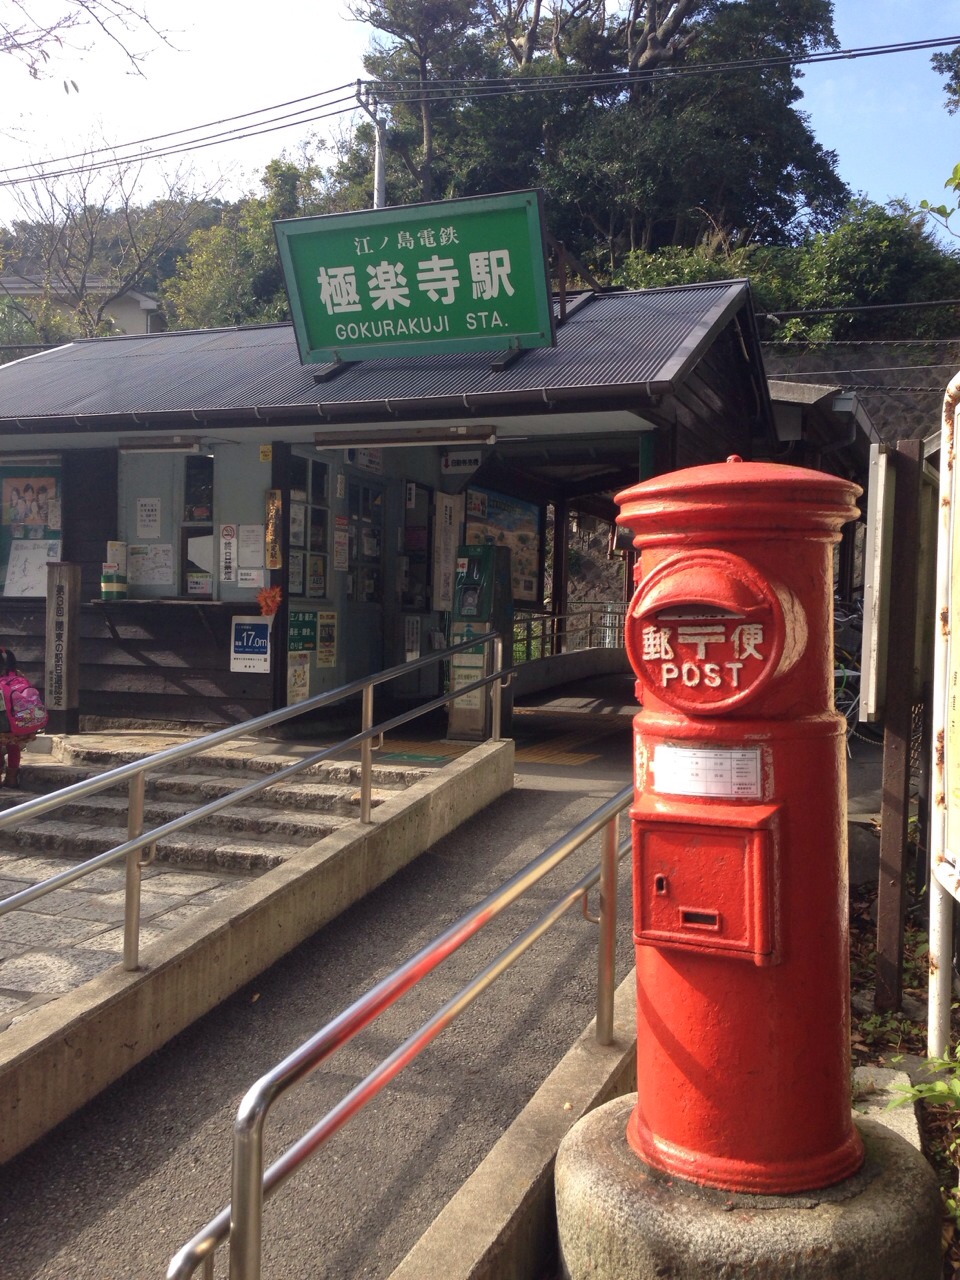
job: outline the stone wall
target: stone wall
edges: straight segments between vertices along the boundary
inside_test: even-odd
[[[845,390],[855,391],[884,441],[924,437],[939,429],[944,388],[960,367],[960,339],[934,341],[797,343],[762,343],[767,376],[826,384],[835,381]]]

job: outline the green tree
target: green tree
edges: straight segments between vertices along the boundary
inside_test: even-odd
[[[955,308],[886,309],[899,304],[960,297],[960,255],[938,245],[923,215],[895,202],[886,209],[862,198],[852,203],[843,219],[831,232],[815,237],[798,257],[797,288],[805,309],[871,307],[879,310],[854,311],[789,320],[782,336],[855,340],[939,337],[953,326]]]
[[[808,236],[802,243],[790,246],[732,244],[714,232],[693,249],[671,246],[652,254],[631,252],[614,280],[629,287],[654,287],[747,277],[751,282],[758,311],[765,314],[803,311],[807,315],[782,315],[774,330],[779,339],[853,340],[940,337],[950,322],[954,309],[922,308],[897,309],[898,303],[960,297],[960,256],[938,245],[921,215],[895,203],[887,209],[862,199],[853,202],[835,228]]]
[[[388,189],[391,202],[437,194],[466,195],[533,185],[547,189],[552,230],[597,269],[613,269],[629,249],[696,244],[709,226],[770,242],[831,224],[850,195],[836,173],[836,158],[817,144],[798,105],[801,90],[790,60],[835,43],[830,0],[630,0],[611,15],[599,0],[510,0],[372,0],[353,11],[388,34],[365,63],[390,111]],[[411,25],[402,38],[397,13],[411,22],[429,12],[436,16],[428,52]],[[707,66],[753,59],[764,65],[718,73]],[[398,154],[417,188],[395,180]],[[429,146],[422,126],[413,110],[429,110]],[[658,68],[672,73],[652,80],[645,72]]]
[[[176,274],[161,285],[161,294],[171,325],[178,328],[205,328],[239,324],[276,322],[290,318],[272,224],[273,220],[329,211],[320,171],[310,162],[299,165],[284,157],[270,162],[261,179],[265,192],[263,197],[250,196],[221,210],[219,223],[195,231],[189,239],[184,256],[178,261]]]
[[[354,16],[389,37],[390,42],[375,41],[372,51],[363,59],[366,71],[379,79],[389,76],[396,84],[390,99],[393,121],[390,142],[418,187],[418,199],[431,200],[437,188],[434,169],[436,115],[443,109],[436,93],[441,81],[465,74],[465,63],[479,54],[477,0],[357,0],[349,9]]]

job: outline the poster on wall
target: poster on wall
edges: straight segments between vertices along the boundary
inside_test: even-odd
[[[44,527],[59,528],[59,503],[56,478],[50,475],[4,477],[2,487],[2,524],[7,525],[20,525],[33,528]],[[51,525],[50,502],[56,503],[56,525]]]
[[[174,580],[173,571],[173,544],[130,544],[128,548],[128,583],[132,585],[172,585]]]
[[[287,664],[287,706],[309,698],[310,658],[309,652],[289,652]]]
[[[231,619],[231,639],[230,672],[251,672],[270,673],[270,637],[272,616],[238,617]]]
[[[335,520],[333,540],[333,569],[340,571],[347,571],[349,567],[349,523],[347,517],[338,515]]]
[[[290,556],[288,585],[289,594],[295,597],[304,595],[304,551],[291,551]]]
[[[322,598],[326,596],[326,556],[309,554],[308,558],[307,597],[312,598]]]
[[[542,563],[541,550],[541,510],[537,505],[482,489],[468,488],[466,498],[466,518],[465,541],[468,545],[494,544],[509,547],[511,554],[512,593],[515,603],[539,602]]]
[[[305,543],[306,521],[306,506],[300,502],[292,502],[290,509],[290,544],[294,547],[303,547]]]
[[[315,651],[317,646],[317,613],[312,610],[298,610],[290,609],[288,616],[288,653]]]
[[[317,636],[316,664],[318,668],[323,667],[334,667],[336,663],[337,633],[337,615],[333,612],[318,612],[316,616]]]
[[[460,539],[460,530],[463,520],[464,496],[438,493],[436,497],[436,514],[433,537],[433,564],[432,607],[440,612],[452,610],[456,567],[456,552]]]
[[[241,524],[238,528],[238,564],[241,568],[260,569],[264,568],[264,554],[265,534],[264,525],[257,525]]]
[[[136,508],[137,512],[136,521],[137,535],[138,539],[157,538],[161,536],[161,500],[156,497],[142,497],[137,499]]]
[[[417,615],[404,615],[403,623],[404,627],[404,647],[405,661],[409,662],[418,659],[421,655],[421,617]]]
[[[45,597],[47,589],[47,563],[59,561],[61,552],[60,540],[15,539],[11,544],[4,589],[5,597]]]
[[[237,526],[233,524],[221,524],[220,529],[220,581],[226,583],[231,583],[235,581],[238,552],[237,541],[238,543]]]

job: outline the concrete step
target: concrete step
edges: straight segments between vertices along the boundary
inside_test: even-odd
[[[204,833],[190,829],[165,838],[157,847],[156,862],[200,869],[222,868],[239,872],[264,871],[276,866],[303,848],[302,844],[284,843],[263,835],[252,835],[248,838],[226,832]],[[0,852],[21,854],[28,851],[71,860],[84,860],[124,843],[127,838],[126,827],[49,818],[42,818],[27,822],[11,831],[0,832]]]
[[[273,752],[268,745],[259,744],[254,751],[247,745],[228,744],[198,756],[164,765],[161,772],[164,777],[180,774],[234,772],[261,774],[276,771],[314,753],[315,749],[307,747],[288,748],[282,752]],[[46,766],[52,769],[59,765],[100,771],[143,758],[143,752],[121,746],[84,745],[82,738],[68,740],[59,746],[58,758]],[[360,781],[360,761],[327,760],[307,766],[297,778],[314,779],[345,786],[358,786]],[[424,769],[399,763],[378,764],[374,755],[372,775],[374,787],[387,790],[402,790],[427,776]],[[43,758],[24,756],[25,767]]]
[[[318,811],[304,806],[284,808],[276,805],[257,804],[255,798],[217,813],[190,827],[195,832],[236,832],[283,838],[288,844],[309,845],[342,826],[356,815],[359,807],[344,800],[342,811],[336,813],[325,808]],[[56,811],[60,820],[80,824],[100,824],[121,828],[126,825],[127,799],[125,795],[101,793],[64,805]],[[197,807],[197,797],[192,796],[172,799],[147,798],[144,810],[144,830],[160,826]],[[204,794],[201,799],[209,800],[216,797]]]
[[[360,817],[360,765],[353,761],[323,762],[308,766],[291,780],[276,784],[159,842],[156,861],[195,868],[225,868],[243,873],[267,870]],[[159,826],[202,805],[226,797],[316,751],[308,746],[275,751],[271,745],[252,741],[228,746],[147,774],[144,829]],[[44,818],[30,819],[0,833],[0,852],[30,851],[60,858],[85,859],[126,841],[128,783],[123,782],[102,792],[74,800]],[[0,790],[0,810],[58,790],[148,754],[137,744],[93,742],[77,738],[60,741],[50,756],[25,752],[21,768],[22,788],[14,791]],[[392,764],[374,768],[373,806],[424,777],[424,769]]]

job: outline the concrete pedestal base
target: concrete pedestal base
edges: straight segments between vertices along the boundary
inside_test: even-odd
[[[707,1189],[651,1171],[627,1145],[625,1134],[628,1118],[637,1098],[634,1093],[602,1106],[581,1119],[561,1143],[556,1162],[555,1180],[562,1275],[568,1280],[782,1280],[937,1280],[941,1273],[941,1203],[937,1183],[929,1164],[910,1144],[875,1121],[857,1121],[867,1154],[863,1169],[852,1178],[825,1190],[782,1196],[758,1196]]]

